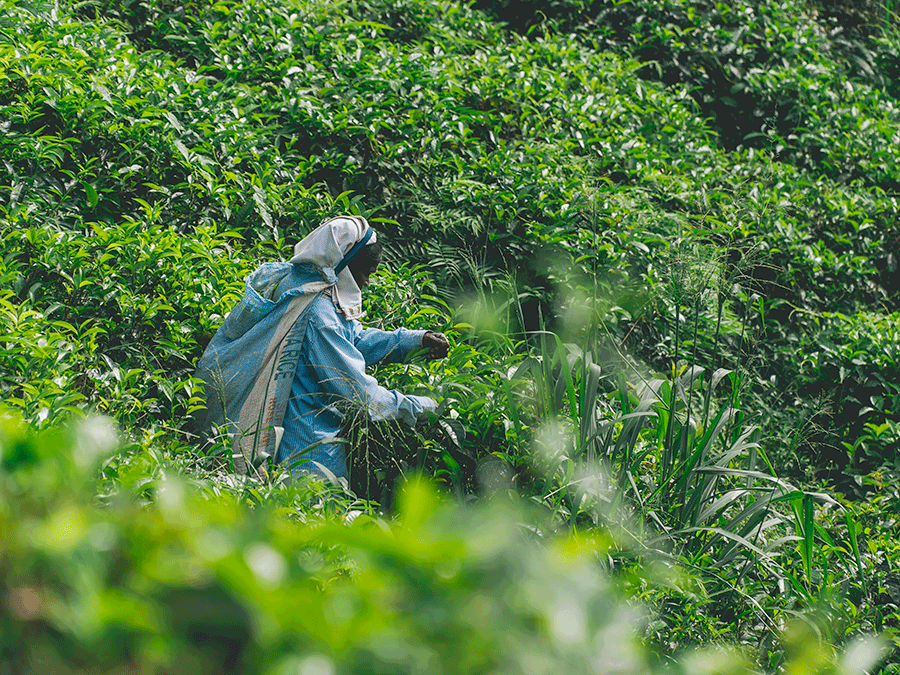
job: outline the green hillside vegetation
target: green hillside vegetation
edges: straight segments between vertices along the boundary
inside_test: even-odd
[[[738,673],[900,672],[900,459],[900,218],[900,25],[891,1],[485,0],[468,5],[434,0],[199,2],[0,0],[0,673]],[[387,257],[367,296],[369,325],[443,330],[452,339],[449,358],[377,368],[382,383],[440,399],[439,415],[414,431],[356,418],[345,433],[353,467],[349,483],[296,479],[262,455],[240,476],[224,444],[201,451],[190,422],[205,401],[193,367],[259,262],[288,258],[292,246],[326,217],[345,213],[364,214],[377,229]]]

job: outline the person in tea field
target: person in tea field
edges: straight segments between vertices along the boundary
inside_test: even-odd
[[[195,374],[204,381],[207,400],[206,419],[198,421],[207,440],[223,428],[229,434],[237,468],[245,471],[244,462],[274,456],[277,462],[289,461],[293,471],[347,477],[347,464],[343,445],[325,441],[338,436],[346,413],[354,406],[364,406],[371,420],[397,419],[411,425],[437,406],[434,399],[387,390],[365,371],[366,366],[381,362],[401,361],[416,348],[426,347],[430,359],[446,357],[449,346],[446,336],[439,332],[404,329],[388,331],[362,327],[358,320],[363,315],[361,291],[381,262],[382,248],[367,221],[360,216],[342,216],[327,220],[297,244],[290,262],[264,264],[248,278],[243,298],[231,311],[201,357]]]

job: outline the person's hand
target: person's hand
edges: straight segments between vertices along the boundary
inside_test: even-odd
[[[447,337],[442,333],[432,332],[428,331],[423,337],[422,342],[422,346],[429,350],[427,356],[431,360],[443,358],[448,355],[449,347],[449,342]]]

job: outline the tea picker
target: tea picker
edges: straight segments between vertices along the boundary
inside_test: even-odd
[[[402,328],[390,332],[362,327],[358,320],[363,314],[361,291],[381,262],[382,248],[368,222],[360,216],[341,216],[327,220],[297,244],[291,261],[266,263],[249,276],[242,299],[227,316],[198,363],[196,375],[204,381],[207,404],[205,418],[200,420],[201,432],[209,443],[226,433],[239,472],[270,457],[287,464],[293,474],[312,473],[339,478],[348,475],[344,445],[336,440],[347,412],[362,407],[372,421],[395,419],[413,425],[438,406],[433,399],[386,389],[365,371],[367,365],[401,361],[416,349],[425,348],[430,359],[445,358],[450,344],[443,333]]]

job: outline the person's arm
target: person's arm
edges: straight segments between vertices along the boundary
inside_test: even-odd
[[[341,325],[337,316],[325,317],[314,315],[307,328],[306,341],[310,364],[322,389],[336,407],[354,401],[365,404],[372,420],[398,419],[412,426],[423,412],[436,409],[436,401],[427,397],[406,395],[394,390],[389,390],[379,385],[376,380],[365,372],[367,359],[359,348],[356,331]],[[363,337],[363,346],[373,354],[383,354],[382,358],[405,349],[404,355],[412,348],[421,345],[423,331],[405,331],[393,337],[384,331],[376,331]],[[411,348],[406,347],[413,342],[417,343]]]
[[[354,342],[366,360],[366,365],[372,365],[379,362],[390,363],[404,360],[412,350],[425,347],[428,351],[428,359],[439,359],[447,356],[449,348],[448,338],[443,333],[423,330],[410,330],[403,328],[392,331],[383,331],[372,328],[362,328],[359,322],[354,321],[351,329],[354,334]]]
[[[379,363],[394,363],[403,361],[411,352],[423,346],[423,340],[427,330],[412,330],[401,328],[391,331],[385,331],[373,328],[364,328],[357,321],[353,321],[350,328],[353,334],[354,344],[363,356],[367,366]]]

